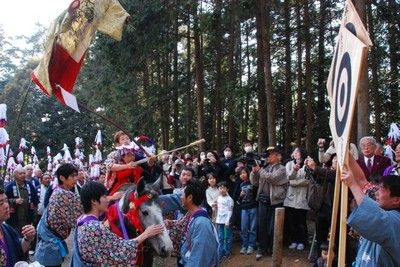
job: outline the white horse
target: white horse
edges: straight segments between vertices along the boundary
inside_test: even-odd
[[[151,225],[158,224],[164,225],[164,220],[162,214],[162,210],[158,198],[161,180],[160,178],[154,184],[146,184],[144,179],[140,179],[137,186],[133,184],[126,184],[119,189],[119,191],[124,190],[125,192],[123,196],[116,205],[110,206],[108,213],[114,214],[114,219],[107,217],[112,231],[121,236],[127,238],[135,238],[138,234]],[[173,249],[172,242],[166,229],[164,229],[163,233],[148,239],[139,250],[138,254],[138,265],[143,266],[152,266],[153,260],[153,250],[161,257],[168,257]],[[123,216],[115,216],[116,212]],[[121,223],[120,218],[123,218],[123,224]],[[125,235],[124,232],[123,227],[125,230]]]

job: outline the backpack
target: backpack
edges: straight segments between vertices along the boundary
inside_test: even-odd
[[[310,175],[307,196],[307,201],[308,205],[312,210],[317,211],[321,209],[324,199],[326,192],[326,180],[324,179],[322,184],[317,182],[315,178]]]

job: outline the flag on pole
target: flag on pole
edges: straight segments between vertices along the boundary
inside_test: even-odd
[[[19,146],[19,152],[16,157],[17,162],[22,166],[22,165],[24,161],[24,150],[27,149],[27,140],[26,142],[25,138],[21,138]]]
[[[69,148],[64,142],[63,146],[62,151],[64,151],[64,155],[62,159],[63,159],[65,163],[71,163],[73,162],[71,154],[69,150]]]
[[[6,104],[0,104],[0,127],[2,127],[3,128],[6,124],[7,120],[6,111],[7,113],[7,108]]]
[[[5,149],[6,147],[9,143],[9,136],[5,128],[4,128],[6,124],[7,120],[7,118],[6,114],[7,108],[6,104],[0,104],[0,167],[4,167],[6,164],[6,154]]]
[[[8,151],[7,171],[8,173],[12,173],[15,168],[17,167],[17,163],[15,161],[13,156],[14,156],[12,151],[9,147],[9,145],[7,145],[6,150],[6,155]]]
[[[51,174],[53,168],[52,163],[51,150],[49,146],[47,146],[46,148],[47,162],[48,160],[47,168],[47,172],[48,170]]]
[[[58,153],[54,156],[53,161],[53,167],[52,169],[54,173],[62,163],[63,159],[63,155],[62,157],[61,153]]]
[[[35,169],[39,168],[39,160],[37,156],[36,150],[33,145],[31,148],[31,153],[32,157],[31,159],[31,163],[33,167],[33,169]]]
[[[90,175],[91,179],[97,180],[99,178],[100,174],[100,167],[102,160],[102,154],[100,148],[101,150],[102,144],[102,137],[101,130],[98,130],[96,135],[95,138],[95,143],[96,150],[94,155],[92,155],[92,158],[90,162],[91,169],[90,171]]]
[[[38,65],[31,75],[34,82],[48,95],[53,95],[62,103],[67,105],[77,111],[79,111],[78,105],[75,97],[72,93],[75,82],[83,63],[86,52],[97,30],[108,35],[118,41],[122,39],[122,30],[125,22],[129,15],[123,8],[117,0],[73,0],[68,9],[61,14],[53,23],[46,43],[43,57]]]
[[[83,154],[80,149],[81,145],[83,141],[83,139],[79,137],[76,137],[75,140],[75,149],[74,154],[75,158],[74,161],[75,165],[79,167],[79,169],[82,169],[83,167],[82,158],[83,160]]]

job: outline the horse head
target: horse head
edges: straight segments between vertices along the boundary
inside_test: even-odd
[[[164,221],[162,214],[162,210],[158,199],[160,178],[153,184],[146,184],[144,179],[140,179],[137,186],[132,185],[127,188],[123,197],[119,203],[120,208],[128,222],[126,226],[127,230],[132,232],[133,228],[140,231],[146,229],[149,225],[159,224],[164,225],[165,228]],[[172,249],[172,242],[167,231],[168,230],[164,229],[163,233],[149,239],[148,241],[159,256],[164,257],[169,256]],[[143,229],[137,229],[141,226]]]

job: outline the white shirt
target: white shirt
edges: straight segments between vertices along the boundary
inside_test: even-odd
[[[40,215],[42,215],[44,211],[44,199],[46,192],[49,187],[48,185],[47,187],[42,184],[40,186],[40,190],[39,201],[37,213]]]
[[[374,162],[374,156],[370,157],[371,158],[364,157],[365,165],[366,166],[368,167],[368,160],[371,160],[371,168],[373,166]]]
[[[227,194],[228,195],[224,196],[221,195],[217,197],[217,210],[216,223],[219,224],[229,224],[230,218],[231,218],[233,209],[234,203],[233,199]]]
[[[208,187],[206,190],[206,196],[207,204],[211,207],[213,207],[213,205],[215,202],[215,201],[219,195],[219,191],[217,187]]]

